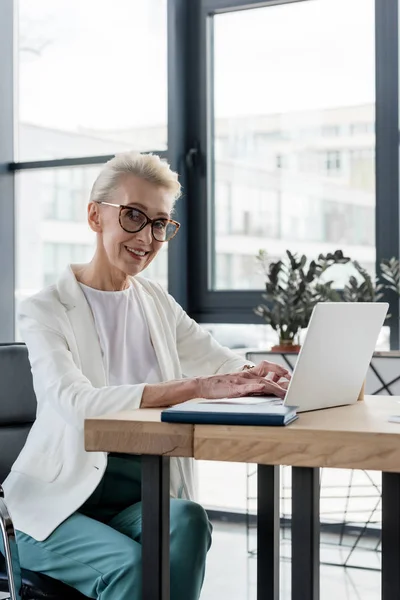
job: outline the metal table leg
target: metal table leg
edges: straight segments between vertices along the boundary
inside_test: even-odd
[[[169,555],[170,489],[170,457],[145,455],[142,459],[142,581],[143,591],[142,596],[143,600],[170,600],[170,568]]]
[[[279,579],[280,557],[280,508],[279,503],[280,495],[279,474],[280,476],[279,466],[258,465],[257,476],[258,480],[257,523],[257,600],[279,600]]]
[[[319,600],[320,594],[319,568],[320,556],[320,521],[319,510],[320,488],[320,474],[318,468],[308,468],[292,467],[292,600]]]
[[[400,597],[400,474],[382,472],[382,574],[381,578],[382,594],[381,593],[382,600],[393,600]]]

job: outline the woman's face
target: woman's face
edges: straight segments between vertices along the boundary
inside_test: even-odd
[[[155,240],[152,235],[151,224],[147,224],[142,230],[136,233],[129,233],[123,230],[119,222],[119,208],[102,204],[90,203],[89,208],[89,223],[98,235],[98,250],[109,266],[127,275],[133,276],[138,274],[150,264],[162,247],[163,243]],[[173,199],[170,192],[133,175],[127,175],[122,179],[118,188],[107,201],[114,204],[127,205],[137,208],[147,215],[151,219],[159,217],[169,218],[173,204]]]

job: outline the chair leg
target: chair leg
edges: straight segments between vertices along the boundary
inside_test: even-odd
[[[21,600],[20,592],[22,585],[19,557],[14,527],[4,499],[4,493],[0,484],[0,525],[1,535],[4,547],[4,553],[7,571],[10,596],[10,600]]]

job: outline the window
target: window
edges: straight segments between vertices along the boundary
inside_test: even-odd
[[[167,0],[115,0],[114,4],[106,0],[34,0],[15,0],[15,75],[15,127],[14,154],[10,135],[10,161],[15,160],[16,232],[15,241],[16,294],[17,301],[56,281],[68,263],[86,262],[95,250],[95,235],[87,225],[87,205],[92,185],[102,165],[110,155],[127,150],[160,152],[165,158],[167,144]],[[167,252],[165,247],[146,273],[167,287]],[[0,19],[10,14],[0,6]],[[143,61],[143,47],[147,55]]]
[[[375,148],[362,148],[360,149],[351,150],[349,155],[350,167],[350,171],[349,175],[351,187],[358,190],[363,190],[368,193],[374,187],[375,169]]]
[[[255,256],[260,248],[265,248],[270,255],[281,257],[286,249],[306,253],[308,257],[335,250],[340,242],[348,245],[342,249],[364,264],[371,264],[371,256],[374,252],[375,166],[369,158],[368,167],[361,167],[350,157],[359,131],[368,134],[363,150],[371,154],[375,151],[374,131],[375,81],[374,0],[318,0],[275,5],[219,14],[213,16],[213,37],[209,76],[213,76],[213,111],[209,112],[213,149],[210,188],[212,192],[209,205],[215,222],[214,241],[210,243],[207,263],[209,267],[208,290],[243,289],[263,286],[256,272]],[[364,194],[359,206],[349,205],[349,196],[358,185]],[[341,43],[337,43],[337,30],[341,31]],[[325,203],[326,196],[336,209]],[[229,181],[229,202],[226,186]],[[360,222],[366,227],[362,233]]]
[[[276,167],[277,169],[281,169],[288,168],[288,163],[287,156],[281,154],[277,154],[276,159]]]
[[[345,245],[370,247],[370,253],[374,251],[375,236],[374,225],[374,207],[370,206],[341,203],[328,200],[322,203],[323,218],[324,226],[324,239],[333,243],[341,245]]]
[[[68,264],[80,262],[88,262],[91,258],[93,254],[94,248],[92,244],[78,244],[56,243],[44,243],[43,250],[43,286],[51,285],[55,283],[60,275],[65,269]]]
[[[340,126],[334,125],[324,125],[326,126],[322,126],[322,128],[321,132],[323,137],[335,137],[339,135],[340,135]]]
[[[86,220],[86,208],[91,187],[99,171],[99,167],[73,167],[75,168],[54,169],[47,171],[38,171],[38,175],[40,190],[40,194],[44,197],[43,208],[43,217],[47,220],[80,222]]]
[[[20,161],[77,156],[104,155],[134,148],[138,150],[164,150],[167,142],[167,25],[167,0],[56,0],[19,0],[18,23],[18,150],[17,157]]]
[[[335,174],[341,170],[341,153],[338,151],[328,151],[325,156],[325,167],[327,174]]]
[[[355,136],[358,135],[374,134],[374,124],[370,122],[361,122],[359,123],[355,123],[351,124],[350,129],[350,133]]]

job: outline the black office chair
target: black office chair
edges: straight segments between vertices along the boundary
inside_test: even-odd
[[[27,350],[25,344],[0,344],[0,483],[4,480],[24,444],[35,417],[36,411],[36,398],[34,393],[31,373]],[[0,592],[9,592],[11,600],[17,600],[14,585],[14,574],[19,572],[19,561],[14,529],[6,504],[3,491],[0,484],[0,522],[1,538],[6,549],[6,559],[0,553]],[[89,600],[73,588],[42,574],[23,569],[20,573],[22,578],[21,596],[23,600]]]

